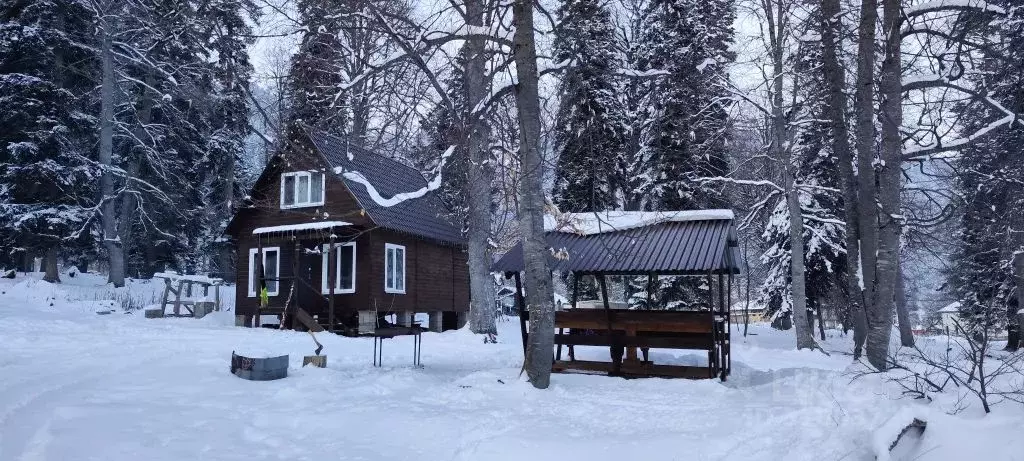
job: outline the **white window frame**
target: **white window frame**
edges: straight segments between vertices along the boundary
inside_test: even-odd
[[[326,177],[323,172],[315,171],[300,171],[296,172],[281,173],[280,181],[280,209],[291,209],[311,207],[324,205],[325,201]],[[295,203],[288,205],[284,203],[285,193],[285,184],[288,177],[294,178],[292,186]],[[313,175],[319,175],[323,177],[319,200],[313,200],[312,193]],[[307,177],[307,188],[306,201],[300,202],[299,193],[299,177]]]
[[[248,291],[248,297],[257,297],[256,288],[257,283],[256,262],[256,258],[260,248],[252,248],[249,250]],[[276,278],[280,278],[280,270],[281,256],[280,247],[263,247],[263,265],[266,266],[267,252],[276,252],[277,254],[275,269]],[[272,291],[268,290],[268,296],[277,296],[280,292],[280,280],[276,281],[276,290]]]
[[[407,289],[406,278],[407,267],[406,250],[406,246],[387,243],[385,245],[384,281],[385,293],[401,294],[405,294]],[[390,250],[396,250],[396,262],[397,260],[397,250],[401,250],[402,264],[401,283],[402,289],[396,289],[398,276],[396,267],[389,267],[387,255]],[[392,275],[392,280],[395,284],[389,287],[388,284],[388,276],[390,272]]]
[[[340,284],[341,279],[340,275],[341,267],[341,252],[338,250],[335,257],[335,289],[334,294],[348,294],[355,293],[357,273],[356,270],[356,242],[348,242],[346,243],[335,243],[334,248],[348,247],[352,247],[352,261],[351,265],[352,275],[352,287],[347,289],[341,287]],[[330,294],[330,287],[328,284],[328,279],[329,275],[328,266],[329,250],[330,244],[322,244],[322,271],[321,282],[322,294]]]

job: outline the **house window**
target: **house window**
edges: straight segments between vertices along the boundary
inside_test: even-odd
[[[356,261],[355,256],[356,252],[355,242],[348,243],[335,243],[335,293],[355,293]],[[330,289],[328,282],[330,276],[328,264],[329,258],[329,245],[324,244],[322,248],[322,294],[330,294]]]
[[[400,245],[385,244],[385,293],[405,293],[405,247]]]
[[[324,174],[320,172],[297,172],[285,173],[281,175],[281,209],[306,207],[315,206],[319,206],[324,204]]]
[[[280,258],[280,252],[279,247],[265,247],[263,250],[263,260],[264,274],[268,292],[268,296],[277,296],[279,293],[279,281],[275,279],[279,278]],[[253,248],[249,250],[248,297],[256,297],[259,289],[259,282],[260,276],[257,266],[258,248]]]

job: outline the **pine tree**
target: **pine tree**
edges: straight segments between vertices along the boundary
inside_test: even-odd
[[[212,64],[213,87],[210,106],[210,133],[207,144],[208,153],[207,160],[212,174],[202,198],[207,210],[205,228],[209,231],[202,236],[203,246],[218,256],[215,265],[219,274],[230,279],[234,273],[232,261],[231,246],[219,239],[236,208],[241,195],[238,179],[238,168],[245,150],[245,139],[249,132],[248,118],[249,114],[247,97],[253,70],[246,47],[251,44],[251,27],[247,24],[246,18],[254,22],[258,17],[259,10],[252,0],[217,0],[209,2],[205,18],[206,39],[210,53],[217,57]]]
[[[727,201],[720,187],[701,183],[698,178],[724,176],[728,167],[726,151],[728,126],[725,87],[726,81],[725,66],[736,58],[729,48],[732,42],[734,12],[731,0],[651,0],[647,17],[648,25],[637,41],[636,59],[637,71],[661,74],[650,96],[650,118],[640,136],[641,146],[635,157],[651,163],[650,193],[654,196],[649,207],[658,210],[681,210],[727,207]],[[705,305],[711,288],[702,280],[684,277],[661,277],[660,282],[663,305],[675,308],[698,308]],[[642,175],[638,175],[641,186],[646,180]],[[632,191],[638,185],[630,185]]]
[[[288,89],[290,109],[289,130],[297,129],[296,124],[302,124],[336,134],[346,133],[348,112],[345,106],[347,100],[341,92],[342,74],[339,70],[342,60],[342,46],[339,36],[342,26],[339,9],[339,3],[326,0],[299,0],[296,5],[303,29],[303,33],[299,49],[292,58],[291,78]],[[297,133],[288,134],[290,138]]]
[[[442,171],[442,185],[437,192],[451,211],[450,220],[455,223],[464,224],[468,213],[467,197],[464,192],[468,176],[468,156],[463,129],[465,125],[464,115],[466,111],[463,80],[465,60],[464,53],[460,52],[453,63],[451,75],[445,80],[447,96],[454,107],[450,108],[444,103],[437,103],[432,109],[420,122],[420,136],[411,156],[413,164],[421,171],[432,171],[437,168],[443,153],[451,146],[456,146],[455,150],[447,160]]]
[[[87,111],[84,95],[94,88],[91,80],[97,61],[94,51],[86,45],[94,35],[91,11],[82,2],[75,0],[16,0],[0,4],[0,155],[0,230],[4,252],[21,249],[32,254],[47,254],[46,280],[57,281],[57,255],[62,248],[92,246],[88,224],[94,216],[92,205],[95,200],[94,179],[97,175],[92,147],[95,120]]]
[[[735,14],[730,0],[657,0],[651,2],[650,28],[641,38],[641,70],[665,72],[658,85],[653,110],[654,118],[648,131],[643,137],[644,148],[657,166],[655,193],[658,197],[657,209],[672,210],[723,207],[727,203],[719,188],[698,183],[696,178],[723,176],[727,170],[727,118],[724,89],[726,65],[736,57],[729,50],[733,34],[732,25]]]
[[[1020,146],[1024,144],[1024,130],[1016,123],[1008,128],[992,133],[963,149],[957,167],[959,173],[956,187],[964,202],[960,232],[949,275],[950,284],[961,303],[962,324],[969,333],[1008,326],[1010,334],[1020,340],[1019,317],[1015,314],[1021,300],[1011,299],[1016,283],[1012,266],[1014,255],[1024,249],[1024,241],[1019,230],[1024,222],[1024,160],[1020,155]],[[987,57],[982,64],[981,80],[974,82],[979,88],[987,88],[988,97],[1015,113],[1024,113],[1024,9],[1009,2],[997,2],[1009,12],[1009,18],[998,23],[992,35],[1001,38],[1002,48],[997,57]],[[986,105],[968,102],[960,105],[959,113],[967,122],[965,132],[974,132],[984,127],[993,119],[1004,115],[995,113]],[[1007,347],[1012,350],[1018,347],[1011,339]]]
[[[564,212],[598,211],[618,208],[616,190],[623,181],[616,177],[616,167],[624,147],[624,119],[616,97],[614,76],[619,66],[615,52],[614,31],[609,12],[599,0],[564,0],[559,8],[555,42],[555,60],[561,62],[568,61],[572,63],[561,81],[560,104],[555,122],[556,149],[558,157],[553,195],[555,204]]]
[[[803,221],[804,251],[807,309],[821,316],[825,302],[841,282],[846,269],[844,244],[845,228],[839,223],[843,212],[841,193],[828,189],[839,182],[838,160],[831,150],[831,130],[826,117],[826,88],[823,74],[817,71],[821,66],[821,42],[812,32],[816,26],[816,18],[812,17],[804,23],[798,48],[791,58],[797,104],[789,112],[794,124],[793,156],[801,162],[795,180],[800,187],[801,212],[805,217]],[[785,201],[780,201],[773,210],[762,236],[770,244],[760,259],[768,267],[768,274],[762,287],[761,302],[772,314],[789,315],[792,304],[790,265],[791,261],[789,213]]]

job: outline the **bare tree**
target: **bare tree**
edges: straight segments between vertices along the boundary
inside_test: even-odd
[[[543,162],[540,146],[540,126],[541,110],[538,86],[539,82],[532,0],[516,0],[513,5],[513,22],[515,29],[513,41],[513,56],[516,67],[517,82],[515,86],[515,94],[519,124],[521,176],[519,182],[519,213],[525,275],[527,308],[530,315],[530,331],[524,367],[531,383],[538,389],[546,389],[550,384],[551,364],[553,359],[554,315],[555,310],[551,277],[547,262],[547,246],[544,235],[543,216],[545,208],[545,201],[542,182]]]
[[[840,0],[822,0],[820,9],[822,46],[822,70],[828,90],[827,114],[832,131],[832,148],[839,162],[844,212],[847,267],[845,292],[850,320],[853,324],[855,343],[855,356],[859,356],[867,332],[867,324],[862,295],[863,282],[860,275],[860,253],[858,219],[857,179],[853,167],[853,154],[849,141],[849,131],[847,117],[846,77],[840,57],[842,30]]]
[[[478,334],[486,334],[490,338],[497,334],[495,320],[495,290],[490,271],[490,239],[492,228],[492,184],[494,180],[494,170],[489,151],[490,127],[484,114],[474,114],[477,102],[486,100],[488,86],[485,66],[489,60],[485,50],[487,43],[484,37],[475,36],[468,39],[465,44],[467,57],[463,85],[467,101],[474,105],[467,108],[472,112],[461,117],[468,126],[465,131],[468,156],[468,177],[466,182],[468,211],[468,253],[470,274],[471,308],[471,330]],[[485,0],[465,0],[465,15],[467,27],[482,28],[487,18]]]
[[[117,235],[116,222],[116,206],[112,168],[114,116],[116,83],[114,72],[113,40],[112,33],[114,16],[106,4],[97,4],[100,19],[102,74],[100,91],[101,101],[99,161],[102,171],[100,180],[101,222],[101,237],[108,255],[108,282],[117,287],[125,286],[125,277],[124,250]]]

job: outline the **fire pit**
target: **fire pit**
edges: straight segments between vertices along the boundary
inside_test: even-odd
[[[287,373],[289,362],[289,355],[284,355],[275,357],[261,358],[253,358],[237,355],[233,350],[232,354],[230,370],[232,374],[244,379],[258,381],[264,381],[280,379],[287,377]]]

